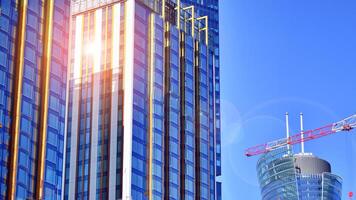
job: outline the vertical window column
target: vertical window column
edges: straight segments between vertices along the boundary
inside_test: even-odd
[[[93,84],[92,85],[92,103],[91,122],[90,145],[90,162],[89,166],[90,170],[89,177],[89,199],[96,198],[97,194],[97,170],[98,160],[97,156],[98,152],[98,140],[99,134],[98,136],[99,128],[99,110],[100,90],[101,92],[100,83],[100,73],[102,54],[102,18],[103,14],[102,9],[97,9],[94,13],[94,17],[93,28],[92,32],[94,32],[94,38],[91,39],[94,43],[95,49],[92,51],[95,51],[93,64],[92,75],[91,74]]]
[[[80,118],[79,114],[80,114],[79,106],[80,106],[81,81],[82,51],[83,49],[84,19],[83,15],[79,15],[75,17],[75,27],[74,54],[73,59],[74,57],[74,63],[72,68],[73,78],[72,82],[73,86],[72,110],[71,115],[72,119],[70,123],[71,125],[70,149],[69,178],[68,195],[68,199],[75,199],[76,189],[76,184],[77,180],[76,177],[77,159],[77,155],[78,147],[77,149],[78,138],[78,134]]]
[[[118,126],[118,122],[119,114],[118,116],[119,98],[119,82],[120,60],[122,52],[120,52],[120,45],[121,43],[120,38],[120,34],[121,28],[120,27],[121,19],[121,3],[113,4],[112,11],[112,35],[111,52],[112,78],[111,87],[112,87],[110,119],[111,119],[110,126],[110,140],[109,144],[110,148],[109,159],[110,160],[109,167],[109,175],[108,173],[109,184],[108,186],[109,190],[108,199],[116,199],[116,188],[117,176],[116,177],[117,166],[118,140],[118,131],[120,131]]]

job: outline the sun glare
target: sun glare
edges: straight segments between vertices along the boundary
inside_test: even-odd
[[[74,63],[73,76],[75,84],[81,83],[80,82],[81,66],[82,48],[82,37],[83,29],[82,31],[83,23],[83,17],[84,16],[80,15],[76,17],[75,42],[74,59]]]

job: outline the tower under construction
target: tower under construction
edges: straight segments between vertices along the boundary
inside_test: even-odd
[[[323,127],[312,130],[304,131],[303,124],[303,116],[301,112],[300,117],[300,124],[301,130],[298,134],[290,136],[289,131],[288,113],[286,113],[286,129],[287,137],[263,144],[248,148],[245,153],[246,156],[262,155],[257,164],[257,172],[261,190],[262,200],[280,200],[284,199],[293,200],[299,200],[316,199],[327,200],[331,199],[336,200],[341,200],[342,188],[342,178],[332,173],[330,164],[325,160],[319,158],[309,153],[304,153],[304,142],[340,132],[343,131],[350,131],[356,127],[356,115],[353,115],[338,122],[327,125]],[[294,154],[291,147],[296,144],[301,144],[301,153]]]
[[[325,200],[330,199],[337,200],[341,200],[342,184],[342,179],[338,176],[331,173],[331,167],[328,162],[309,153],[294,154],[286,147],[282,147],[272,151],[263,155],[259,160],[257,166],[258,177],[261,189],[262,199],[265,200],[274,200],[278,199],[282,200],[286,199],[291,200],[297,200],[318,199]]]

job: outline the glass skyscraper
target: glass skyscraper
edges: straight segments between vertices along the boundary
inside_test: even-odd
[[[60,199],[62,192],[62,181],[64,148],[66,87],[67,63],[67,48],[69,29],[69,0],[56,1],[52,0],[0,0],[0,7],[0,133],[0,199]]]
[[[290,149],[289,151],[287,147],[283,147],[264,154],[259,160],[257,166],[257,171],[261,189],[262,199],[267,200],[285,199],[292,200],[314,200],[318,199],[323,200],[341,200],[342,186],[342,179],[338,176],[331,173],[331,165],[326,161],[318,158],[309,153],[307,154],[292,154]]]
[[[194,199],[212,200],[220,198],[221,189],[216,182],[220,164],[220,136],[218,108],[219,96],[215,94],[217,90],[216,73],[218,60],[214,45],[210,40],[209,17],[202,15],[198,15],[193,6],[167,0],[109,0],[103,1],[79,0],[72,2],[70,41],[70,74],[69,78],[65,173],[65,199],[163,199],[169,200]]]

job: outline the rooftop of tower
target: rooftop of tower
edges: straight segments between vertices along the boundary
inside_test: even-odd
[[[160,15],[167,21],[171,24],[177,26],[177,28],[191,34],[191,35],[199,37],[199,39],[207,44],[208,42],[207,38],[209,37],[208,30],[208,16],[198,16],[195,7],[193,6],[183,4],[178,1],[168,0],[134,0],[144,5],[150,9],[154,12]],[[74,16],[86,12],[93,10],[112,4],[121,2],[125,2],[128,0],[71,0],[71,15]],[[176,11],[179,10],[179,12]]]

